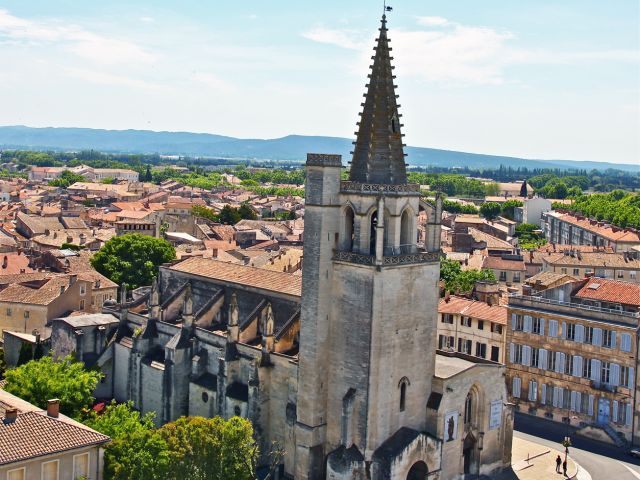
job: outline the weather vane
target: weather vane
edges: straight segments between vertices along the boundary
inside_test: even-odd
[[[386,0],[383,0],[383,14],[385,14],[386,12],[390,12],[394,9],[390,6],[387,6],[386,4]]]

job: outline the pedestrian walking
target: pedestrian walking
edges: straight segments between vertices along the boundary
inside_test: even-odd
[[[562,465],[562,460],[560,455],[558,455],[556,459],[556,473],[561,473],[560,471],[561,463]]]
[[[566,478],[567,474],[567,461],[565,460],[562,464],[563,469],[563,473]]]

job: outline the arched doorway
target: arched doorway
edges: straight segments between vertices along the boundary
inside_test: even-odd
[[[425,462],[419,461],[413,465],[409,471],[407,476],[407,480],[426,480],[428,473],[428,468]]]
[[[377,231],[378,215],[377,210],[371,214],[370,229],[370,255],[376,255],[376,237]]]
[[[469,432],[463,443],[464,472],[466,474],[474,473],[474,467],[475,469],[474,461],[476,441],[475,437]]]
[[[415,243],[415,238],[412,238],[411,229],[411,217],[409,209],[405,209],[402,214],[401,217],[400,242],[402,252],[409,250],[409,245]]]

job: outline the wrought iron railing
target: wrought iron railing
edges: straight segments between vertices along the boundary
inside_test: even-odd
[[[439,252],[415,252],[415,253],[396,255],[383,256],[382,266],[403,265],[425,263],[436,263],[440,261],[441,256]],[[340,261],[363,265],[376,265],[376,255],[369,255],[352,252],[342,251],[335,251],[333,259]]]
[[[580,303],[567,302],[535,296],[518,294],[509,294],[509,299],[517,299],[548,304],[580,309],[600,313],[606,313],[627,316],[633,318],[640,318],[640,312],[632,312],[588,305]]]

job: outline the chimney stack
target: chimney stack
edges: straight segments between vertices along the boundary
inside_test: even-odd
[[[60,411],[59,413],[60,407],[60,400],[58,399],[52,399],[47,401],[47,415],[50,417],[54,418],[58,418]]]
[[[5,269],[7,268],[8,264],[8,257],[6,254],[3,259],[2,268]]]
[[[18,411],[17,408],[9,408],[5,410],[5,414],[4,423],[7,424],[15,422],[17,419],[17,415]]]

